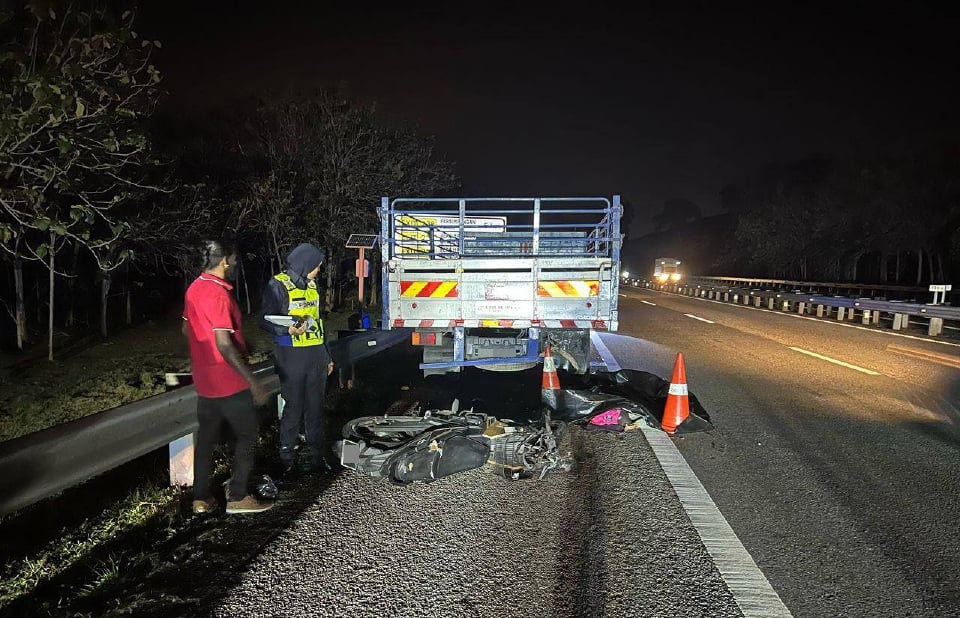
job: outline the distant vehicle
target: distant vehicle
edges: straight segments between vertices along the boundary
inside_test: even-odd
[[[676,282],[682,280],[682,273],[680,268],[681,260],[674,258],[661,257],[655,259],[654,278],[657,281],[663,283],[670,281]]]

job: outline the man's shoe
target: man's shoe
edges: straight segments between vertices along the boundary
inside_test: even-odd
[[[236,501],[228,501],[226,505],[226,514],[233,514],[256,513],[268,510],[274,506],[274,502],[268,502],[259,500],[251,495],[247,495],[242,500]]]
[[[215,498],[211,497],[205,500],[193,500],[192,507],[193,514],[201,514],[213,512],[218,509],[219,505]]]

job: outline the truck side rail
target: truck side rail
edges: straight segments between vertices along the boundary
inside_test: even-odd
[[[380,211],[382,230],[382,250],[385,263],[393,258],[435,260],[496,256],[506,258],[546,256],[567,256],[609,258],[619,257],[619,226],[621,206],[618,195],[613,200],[603,197],[549,197],[448,198],[382,198]]]

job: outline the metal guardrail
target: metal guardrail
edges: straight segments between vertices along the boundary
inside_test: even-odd
[[[703,285],[716,285],[743,284],[748,288],[753,288],[758,285],[779,286],[790,289],[847,290],[866,290],[882,292],[929,293],[926,287],[883,284],[846,283],[830,282],[815,282],[788,280],[715,276],[696,276],[687,278],[688,282]]]
[[[95,414],[15,439],[0,443],[0,518],[160,448],[196,430],[196,392],[193,386],[187,386],[172,391]],[[395,329],[388,331],[372,330],[358,333],[348,338],[332,341],[329,345],[335,363],[346,365],[359,361],[409,338],[410,329]],[[279,380],[270,361],[254,367],[254,373],[264,381],[267,388],[274,393],[279,392]]]
[[[795,310],[799,313],[807,313],[830,317],[835,309],[837,320],[854,319],[855,312],[860,312],[861,319],[864,324],[878,324],[881,313],[893,315],[893,330],[905,328],[909,323],[909,317],[918,317],[930,319],[928,334],[933,337],[942,333],[943,320],[960,321],[960,307],[938,304],[925,304],[873,299],[768,290],[760,290],[712,283],[716,278],[689,277],[686,281],[666,284],[642,279],[642,285],[635,286],[741,304],[753,304],[758,307],[765,303],[768,309]],[[739,282],[758,280],[735,280]]]

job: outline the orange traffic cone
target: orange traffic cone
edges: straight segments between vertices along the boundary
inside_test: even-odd
[[[674,434],[679,426],[686,420],[690,413],[688,392],[683,354],[678,352],[676,359],[665,407],[661,427],[669,434]]]
[[[554,359],[552,353],[551,347],[547,345],[544,351],[541,398],[542,403],[550,410],[556,410],[558,406],[558,400],[560,393],[560,388],[559,379]]]
[[[545,347],[543,364],[542,387],[543,390],[560,390],[559,379],[554,359],[552,355],[551,347],[549,345]]]

